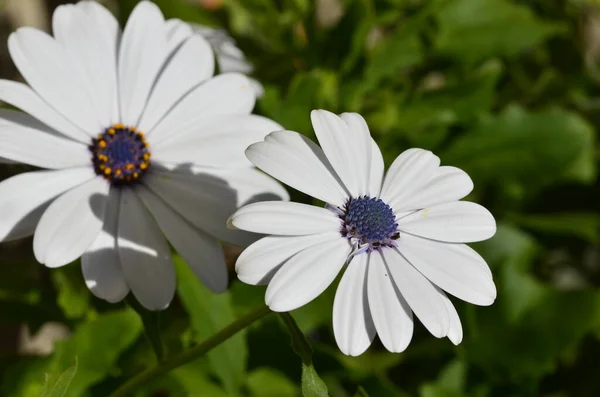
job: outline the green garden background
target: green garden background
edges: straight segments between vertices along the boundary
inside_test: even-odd
[[[291,313],[314,349],[314,366],[333,397],[369,396],[373,397],[600,396],[600,200],[598,134],[600,126],[600,1],[588,0],[155,0],[167,17],[227,29],[255,67],[253,75],[266,90],[255,111],[314,138],[308,113],[318,107],[337,112],[354,111],[364,115],[389,164],[402,151],[413,146],[433,150],[445,164],[459,167],[471,174],[476,187],[468,199],[485,205],[498,220],[498,232],[491,240],[473,245],[488,261],[498,288],[498,298],[492,307],[477,307],[455,300],[466,336],[457,348],[446,339],[436,340],[418,323],[410,347],[402,354],[389,354],[377,340],[365,354],[356,358],[343,356],[335,345],[331,325],[334,284],[319,299]],[[262,303],[265,288],[243,285],[232,270],[230,292],[216,296],[208,292],[179,258],[177,296],[169,309],[160,314],[160,322],[130,301],[112,305],[93,297],[84,284],[79,263],[51,270],[35,262],[30,239],[0,244],[0,396],[42,396],[45,380],[78,366],[66,396],[106,396],[133,375],[157,362],[151,345],[152,332],[161,332],[169,357],[197,344]],[[278,315],[269,315],[199,360],[179,368],[136,391],[135,396],[170,397],[292,397],[301,395],[301,362],[292,349],[288,333]],[[20,25],[33,24],[48,30],[51,12],[61,1],[4,0],[0,8],[0,79],[20,79],[5,46],[7,35]],[[136,0],[103,1],[124,23]],[[0,180],[28,169],[24,166],[0,165]],[[226,246],[231,269],[240,249]],[[292,199],[305,202],[310,199],[293,191]]]

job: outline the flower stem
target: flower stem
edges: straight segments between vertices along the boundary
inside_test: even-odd
[[[148,369],[138,374],[125,383],[112,393],[109,397],[119,397],[130,396],[144,384],[155,379],[159,376],[164,374],[176,368],[195,360],[199,358],[231,337],[240,331],[271,312],[268,307],[264,305],[238,319],[211,337],[200,344],[176,356],[172,357],[153,368]]]

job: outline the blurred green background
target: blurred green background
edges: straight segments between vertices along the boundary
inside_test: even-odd
[[[361,385],[369,396],[457,397],[462,396],[600,396],[600,185],[598,181],[598,130],[600,122],[600,0],[156,0],[166,16],[227,29],[255,66],[254,77],[263,83],[266,91],[256,110],[291,129],[313,136],[308,113],[314,108],[359,112],[366,118],[388,164],[405,148],[420,147],[435,151],[445,164],[464,168],[475,180],[475,190],[467,199],[484,204],[496,217],[499,227],[494,239],[473,245],[488,261],[498,287],[498,299],[492,307],[475,307],[455,300],[466,335],[458,348],[445,339],[437,340],[418,323],[412,343],[404,354],[389,354],[378,341],[360,358],[344,357],[338,350],[332,336],[331,315],[335,285],[310,305],[292,313],[315,349],[315,366],[334,397],[354,396]],[[105,396],[128,378],[156,361],[138,314],[125,303],[112,306],[93,297],[85,287],[78,263],[52,271],[34,262],[30,239],[0,245],[0,396],[41,396],[46,374],[59,374],[78,361],[78,369],[67,396]],[[300,362],[278,317],[271,315],[199,360],[176,370],[138,391],[138,396],[208,396],[291,397],[300,395]],[[232,273],[231,291],[219,296],[208,293],[181,261],[176,264],[179,278],[178,295],[170,308],[161,314],[161,330],[170,356],[207,337],[261,303],[265,288],[242,285]],[[4,0],[0,13],[0,78],[19,79],[5,46],[7,35],[18,26],[33,25],[48,29],[50,11],[64,0]],[[124,22],[136,0],[104,1]],[[25,166],[0,166],[0,179],[25,170]],[[227,247],[231,265],[240,250]],[[292,199],[307,202],[308,198],[294,191]]]

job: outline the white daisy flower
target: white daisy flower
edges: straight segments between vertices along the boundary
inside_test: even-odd
[[[53,12],[53,37],[33,28],[20,28],[9,37],[8,44],[12,58],[28,85],[0,79],[0,99],[24,111],[0,110],[0,157],[46,169],[18,175],[0,183],[0,242],[34,235],[33,246],[36,259],[49,267],[59,267],[82,257],[82,269],[88,287],[97,296],[111,302],[121,301],[130,290],[145,308],[156,310],[167,308],[174,294],[176,280],[168,242],[177,250],[203,282],[215,293],[227,289],[227,272],[220,240],[246,245],[256,239],[254,235],[229,231],[224,222],[241,204],[267,198],[287,198],[287,193],[278,183],[254,168],[242,153],[246,147],[281,127],[266,118],[250,115],[256,99],[245,75],[225,74],[212,78],[215,64],[211,47],[201,35],[188,34],[178,22],[165,21],[159,7],[145,0],[136,6],[123,32],[112,14],[95,2],[85,1],[59,7]]]
[[[343,353],[357,356],[367,349],[376,334],[389,351],[398,352],[405,350],[411,340],[413,331],[413,312],[430,332],[438,338],[447,336],[455,345],[462,341],[462,328],[457,312],[443,290],[463,300],[478,305],[489,305],[495,300],[496,291],[491,272],[483,259],[464,243],[486,240],[495,234],[495,220],[488,210],[476,203],[461,201],[474,187],[467,173],[453,167],[440,165],[440,159],[427,150],[409,149],[396,158],[384,178],[384,164],[380,150],[371,137],[367,124],[360,115],[348,112],[339,116],[319,109],[312,113],[312,123],[321,147],[294,131],[273,132],[262,142],[251,145],[246,152],[249,159],[259,168],[290,186],[327,203],[325,208],[292,202],[267,202],[251,204],[238,210],[228,221],[235,228],[270,235],[249,246],[237,260],[236,271],[243,282],[254,285],[267,284],[266,302],[273,311],[290,311],[311,302],[332,283],[345,264],[349,263],[336,292],[333,310],[333,327],[337,343]]]

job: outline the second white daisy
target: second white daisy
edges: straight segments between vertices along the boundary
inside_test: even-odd
[[[358,355],[365,351],[377,333],[386,348],[393,352],[403,351],[409,344],[413,331],[413,312],[435,337],[448,337],[455,345],[462,341],[462,328],[457,312],[443,290],[465,301],[479,305],[489,305],[495,300],[496,291],[491,272],[483,258],[464,243],[486,240],[495,234],[495,220],[488,210],[477,203],[458,201],[472,191],[473,184],[468,175],[460,169],[440,165],[440,159],[431,152],[420,149],[409,149],[396,158],[384,178],[384,163],[380,150],[371,137],[367,124],[360,115],[348,112],[340,116],[320,110],[312,112],[312,123],[321,148],[307,138],[293,131],[272,132],[262,142],[251,145],[246,152],[249,159],[259,168],[290,186],[327,203],[325,208],[290,202],[267,202],[251,204],[240,209],[230,219],[230,224],[236,228],[269,235],[250,246],[237,260],[236,270],[240,279],[248,284],[268,284],[265,301],[273,311],[290,311],[306,304],[323,292],[334,280],[345,264],[349,263],[336,292],[333,311],[334,334],[341,351],[349,355]]]

